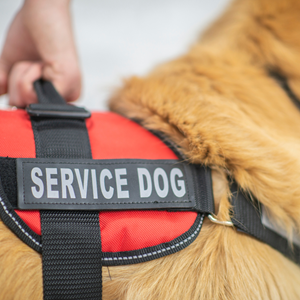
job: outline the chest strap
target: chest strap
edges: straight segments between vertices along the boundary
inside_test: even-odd
[[[101,244],[99,218],[98,212],[90,211],[45,211],[41,210],[42,248],[44,300],[75,299],[102,299],[102,279]],[[36,158],[76,158],[81,159],[92,158],[88,134],[84,119],[89,114],[85,110],[67,105],[49,82],[41,80],[34,83],[40,103],[29,107],[36,148]]]
[[[277,250],[290,259],[299,265],[300,265],[300,249],[298,245],[294,243],[292,244],[288,241],[286,237],[279,233],[267,227],[263,222],[263,213],[264,215],[262,204],[260,203],[254,198],[240,190],[237,184],[234,181],[230,187],[232,195],[231,199],[232,209],[233,210],[231,220],[232,222],[239,232],[245,233],[267,244],[273,248]]]

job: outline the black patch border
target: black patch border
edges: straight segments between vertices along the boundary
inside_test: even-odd
[[[100,160],[88,159],[74,159],[42,158],[16,158],[18,196],[18,208],[21,210],[83,210],[109,211],[118,210],[156,210],[160,209],[169,210],[186,210],[195,211],[197,208],[197,204],[199,196],[197,193],[197,186],[194,179],[197,178],[195,166],[186,164],[178,160],[167,160],[163,159],[159,160],[137,159],[104,159]],[[186,194],[183,199],[177,198],[174,194],[174,200],[170,201],[170,195],[165,199],[160,199],[152,195],[146,199],[132,202],[131,198],[125,199],[120,199],[117,203],[114,199],[104,202],[100,200],[88,202],[83,199],[71,200],[74,202],[58,203],[50,200],[47,202],[34,202],[26,203],[25,183],[28,181],[29,174],[25,173],[24,166],[31,164],[36,166],[47,165],[54,165],[57,167],[70,167],[74,165],[81,169],[89,166],[100,167],[127,165],[126,169],[135,165],[138,167],[143,165],[145,168],[161,167],[165,166],[172,167],[180,166],[184,174],[184,179],[186,190]],[[128,191],[135,189],[135,185],[127,184]],[[168,189],[171,191],[171,187]]]

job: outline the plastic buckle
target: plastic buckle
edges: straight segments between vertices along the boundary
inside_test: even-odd
[[[85,119],[90,117],[91,113],[85,109],[83,108],[68,104],[48,104],[37,103],[33,104],[30,104],[26,109],[27,113],[31,116],[33,117],[50,118],[58,118],[79,119]]]

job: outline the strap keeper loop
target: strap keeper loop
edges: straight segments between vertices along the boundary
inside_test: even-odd
[[[91,113],[85,109],[83,108],[68,104],[52,104],[36,103],[34,104],[30,104],[26,109],[27,112],[31,117],[50,118],[84,119],[90,118],[91,114]]]

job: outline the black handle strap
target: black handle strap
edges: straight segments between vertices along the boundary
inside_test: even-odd
[[[89,118],[91,115],[91,113],[83,108],[72,105],[67,104],[66,102],[55,89],[51,82],[40,79],[34,82],[34,88],[35,88],[39,103],[31,104],[26,109],[29,115],[33,117],[53,118],[72,119],[76,119],[76,120]]]
[[[41,211],[42,245],[43,278],[44,290],[44,300],[74,299],[86,299],[97,300],[102,299],[102,264],[101,259],[102,253],[98,212],[76,211]],[[43,80],[39,80],[34,83],[39,102],[33,106],[31,118],[35,141],[37,158],[92,158],[88,134],[84,119],[76,114],[76,107],[67,105],[63,98],[59,95],[51,83]],[[71,116],[64,117],[63,113],[67,106],[70,107]],[[49,112],[49,108],[54,110],[50,113],[39,114],[35,112],[40,111]]]
[[[36,157],[43,158],[92,158],[89,139],[84,119],[75,114],[78,110],[87,111],[72,105],[68,105],[62,97],[58,93],[53,86],[51,82],[40,79],[34,83],[38,98],[39,103],[30,105],[26,110],[33,111],[31,114],[30,112],[36,147]],[[70,113],[68,117],[64,118],[64,113],[68,108]]]
[[[41,79],[34,81],[34,88],[38,98],[39,103],[44,104],[61,104],[65,106],[66,102],[60,95],[56,90],[51,82]]]

